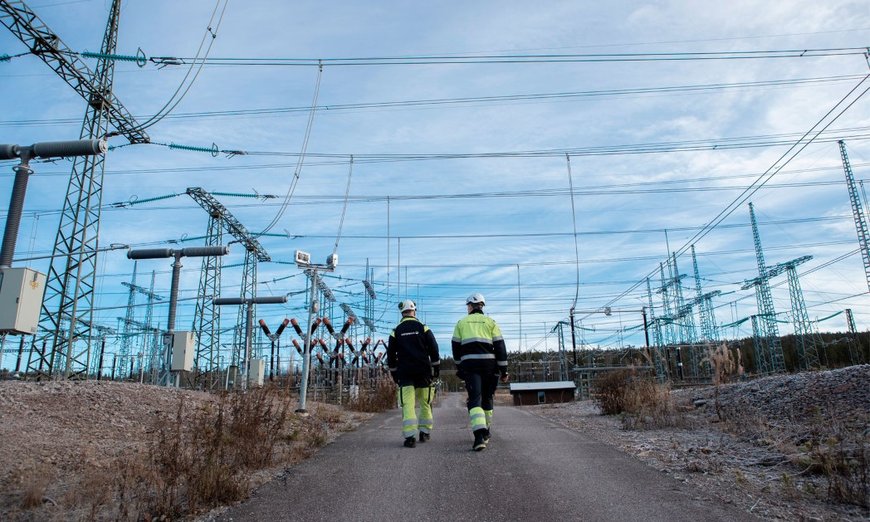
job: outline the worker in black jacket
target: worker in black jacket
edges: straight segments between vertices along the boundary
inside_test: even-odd
[[[392,332],[387,346],[388,366],[392,377],[399,387],[399,397],[403,413],[403,427],[404,447],[415,448],[418,431],[420,443],[429,441],[433,424],[433,417],[431,403],[435,394],[433,380],[439,378],[440,368],[440,359],[437,342],[431,330],[416,318],[416,304],[411,300],[404,300],[399,303],[402,319]]]

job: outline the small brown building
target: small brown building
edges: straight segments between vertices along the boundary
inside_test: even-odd
[[[572,381],[556,381],[554,382],[536,382],[514,383],[510,383],[510,392],[513,398],[513,404],[517,406],[569,402],[573,401],[575,396],[576,384]]]

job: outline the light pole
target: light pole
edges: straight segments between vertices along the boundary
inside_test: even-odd
[[[311,270],[311,287],[309,301],[308,319],[306,325],[306,333],[304,341],[302,380],[300,384],[300,398],[299,407],[295,412],[307,416],[306,403],[307,388],[309,377],[310,364],[311,354],[311,341],[313,333],[312,323],[315,314],[318,310],[318,305],[316,299],[318,270],[333,271],[337,264],[338,258],[337,254],[333,254],[328,257],[326,265],[312,264],[309,253],[297,250],[295,254],[295,260],[298,267]]]
[[[170,385],[170,375],[172,364],[172,348],[175,325],[177,300],[180,277],[180,269],[182,268],[181,257],[188,257],[222,256],[228,254],[229,250],[227,246],[208,246],[204,247],[188,247],[180,249],[160,248],[152,249],[130,250],[127,254],[128,260],[174,258],[171,285],[167,331],[163,338],[164,353],[159,381],[166,386]],[[180,379],[180,370],[176,375],[175,387],[178,387]]]

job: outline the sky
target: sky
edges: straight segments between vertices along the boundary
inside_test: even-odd
[[[798,270],[809,317],[820,331],[845,331],[844,308],[852,308],[859,330],[870,323],[870,301],[837,141],[844,139],[855,177],[864,180],[870,164],[867,58],[854,50],[870,46],[870,12],[863,1],[605,2],[498,2],[204,1],[128,0],[122,10],[117,54],[149,58],[142,68],[128,61],[116,61],[114,94],[139,122],[173,108],[146,130],[153,144],[128,146],[122,137],[110,138],[102,201],[99,245],[124,244],[134,248],[202,245],[208,215],[184,191],[195,186],[213,193],[253,233],[263,232],[278,214],[281,218],[259,240],[274,262],[259,264],[258,295],[290,295],[286,305],[260,305],[256,314],[274,328],[285,317],[305,318],[305,279],[292,263],[295,250],[310,252],[316,261],[338,253],[338,268],[323,277],[338,301],[323,308],[336,324],[345,320],[339,302],[376,321],[375,339],[385,339],[398,318],[397,302],[407,297],[418,301],[419,317],[431,327],[445,355],[468,294],[484,293],[487,312],[501,325],[510,351],[556,350],[560,339],[553,329],[575,306],[582,345],[612,349],[644,344],[641,309],[650,305],[645,278],[651,277],[653,315],[662,316],[660,265],[674,251],[687,300],[697,295],[690,246],[694,244],[702,292],[722,291],[713,301],[717,325],[727,325],[758,313],[754,292],[741,286],[758,274],[747,202],[753,202],[767,266],[812,255]],[[38,58],[28,55],[0,62],[0,142],[21,144],[78,138],[86,103]],[[64,161],[33,163],[14,263],[46,272],[53,244],[71,165]],[[43,1],[27,3],[74,52],[99,51],[110,5],[107,0]],[[116,327],[125,310],[134,263],[119,249],[100,255],[95,316],[97,323]],[[192,324],[201,261],[184,259],[177,328]],[[155,292],[169,295],[170,260],[139,261],[137,283],[147,287],[155,270]],[[231,244],[221,282],[223,296],[239,295],[243,250]],[[791,333],[791,307],[785,274],[770,281],[781,333]],[[5,27],[0,33],[0,54],[15,56],[27,50]],[[13,161],[0,162],[0,196],[11,193]],[[723,339],[751,336],[750,322],[720,329]],[[205,58],[205,66],[171,65],[154,57]],[[245,153],[220,154],[169,148],[168,144]],[[770,51],[809,50],[802,57],[770,58]],[[378,297],[367,304],[362,280],[371,280]],[[236,309],[223,310],[222,327],[235,322]],[[159,305],[154,317],[165,324],[167,305]],[[842,53],[817,53],[818,49],[850,49]]]

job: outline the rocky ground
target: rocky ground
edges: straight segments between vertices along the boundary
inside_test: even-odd
[[[593,401],[532,407],[536,413],[620,448],[664,473],[697,486],[699,494],[733,504],[765,520],[870,520],[870,407],[870,364],[837,370],[769,377],[719,386],[717,400],[715,387],[676,390],[671,393],[677,410],[670,427],[648,430],[627,430],[624,426],[636,424],[621,416],[602,416]]]

